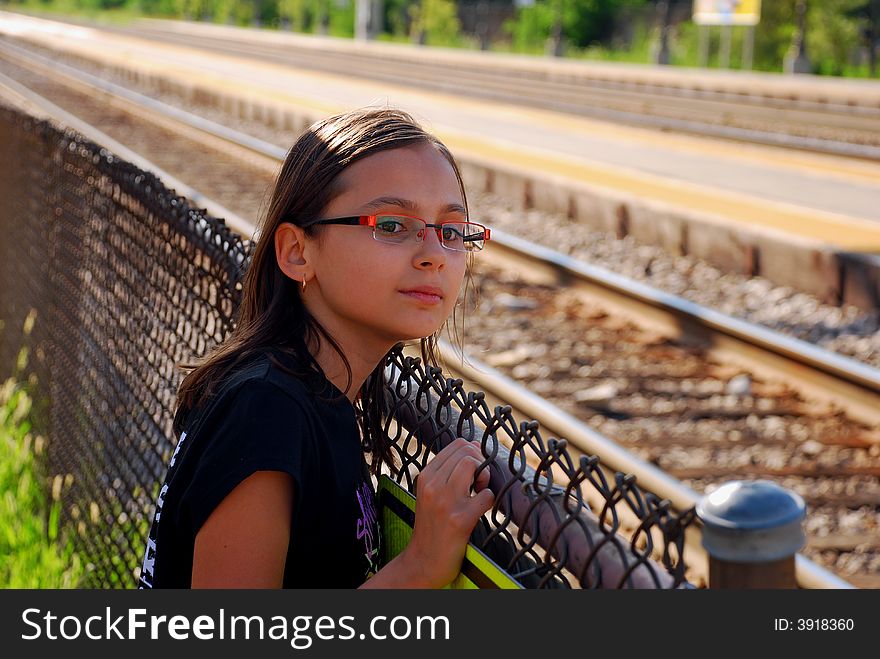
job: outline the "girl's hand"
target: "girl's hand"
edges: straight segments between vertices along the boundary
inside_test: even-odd
[[[474,473],[484,461],[479,442],[470,442],[462,438],[457,438],[437,454],[419,474],[416,480],[416,519],[411,541],[399,558],[411,573],[416,584],[426,588],[440,588],[450,583],[459,573],[469,537],[478,520],[494,503],[494,494],[489,488],[489,469],[482,470],[474,484]]]

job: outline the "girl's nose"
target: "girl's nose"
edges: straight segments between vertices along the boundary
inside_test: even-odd
[[[419,231],[418,236],[418,242],[424,242],[429,238],[429,234],[433,234],[436,238],[436,242],[442,247],[442,238],[440,233],[441,229],[433,227],[427,227]]]
[[[418,231],[418,240],[424,240],[429,232],[435,232],[435,233],[439,232],[439,229],[432,227],[427,227],[427,226]]]
[[[439,230],[432,227],[427,227],[420,232],[418,238],[419,249],[415,257],[416,262],[422,267],[442,267],[445,263],[447,250],[442,245]]]

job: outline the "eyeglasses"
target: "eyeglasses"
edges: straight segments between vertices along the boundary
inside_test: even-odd
[[[373,239],[385,243],[402,243],[412,240],[418,242],[425,239],[428,227],[436,229],[442,247],[454,251],[472,252],[481,250],[490,238],[490,230],[481,224],[469,222],[449,222],[441,224],[430,224],[419,218],[402,215],[363,215],[319,220],[305,223],[308,225],[316,224],[329,225],[359,225],[372,227]]]

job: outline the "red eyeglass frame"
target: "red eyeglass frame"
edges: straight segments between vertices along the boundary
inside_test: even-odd
[[[315,224],[328,225],[348,225],[355,226],[359,225],[372,227],[375,231],[377,217],[405,217],[418,220],[424,223],[427,228],[436,228],[438,231],[443,228],[443,224],[434,224],[425,222],[423,219],[415,216],[398,213],[392,214],[351,216],[311,221],[302,226]],[[467,221],[465,222],[453,222],[456,223],[472,224],[483,228],[483,235],[480,239],[485,242],[490,240],[491,230],[483,224]],[[464,236],[462,240],[468,240]],[[443,243],[441,236],[441,246]]]

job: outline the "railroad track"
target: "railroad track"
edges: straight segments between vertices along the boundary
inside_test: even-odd
[[[188,26],[185,31],[173,30],[157,21],[140,21],[135,27],[101,26],[97,29],[137,38],[303,68],[519,105],[540,108],[644,127],[880,161],[880,107],[751,95],[701,88],[642,83],[576,74],[562,67],[550,74],[546,68],[509,65],[503,68],[474,66],[473,62],[457,62],[454,58],[437,61],[419,52],[408,58],[395,53],[332,42],[309,45],[303,38],[294,41],[275,38],[268,44],[245,32],[239,35],[202,33],[198,25]]]
[[[571,445],[587,453],[597,452],[609,468],[631,471],[624,462],[646,469],[639,482],[677,503],[731,478],[768,477],[800,493],[808,503],[806,556],[857,586],[880,587],[880,444],[875,416],[880,388],[878,370],[811,349],[760,329],[733,322],[724,330],[721,315],[660,293],[653,302],[646,287],[614,277],[600,278],[585,265],[534,247],[522,251],[515,237],[500,235],[482,255],[474,280],[483,302],[470,305],[464,336],[468,352],[493,368],[461,373],[497,399],[511,402],[510,385],[519,385],[515,409],[560,436],[587,438]],[[87,88],[85,80],[73,81],[56,68],[16,59],[4,48],[0,69],[26,86],[126,144],[182,180],[199,182],[199,191],[253,222],[278,164],[269,150],[254,154],[255,143],[230,143],[232,136],[206,135],[207,124],[198,117],[160,117],[131,98],[110,98],[108,89]],[[803,560],[798,564],[802,584],[821,585],[822,572]],[[619,448],[596,449],[600,434],[613,438]],[[480,211],[491,225],[491,208]],[[800,385],[811,379],[809,392]]]

